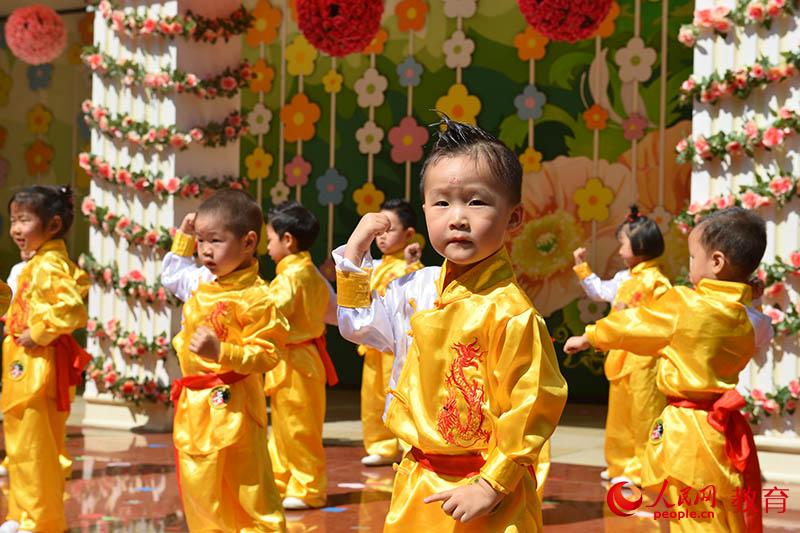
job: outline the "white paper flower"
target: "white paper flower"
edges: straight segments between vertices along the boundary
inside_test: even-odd
[[[388,84],[387,78],[381,76],[375,68],[369,68],[364,73],[362,77],[356,81],[354,88],[358,96],[358,105],[365,108],[380,106],[384,100],[384,93],[387,88]]]
[[[615,55],[615,61],[619,67],[619,73],[620,79],[624,82],[638,81],[639,82],[645,82],[651,77],[652,67],[656,59],[657,55],[654,49],[650,48],[645,48],[643,40],[635,36],[629,40],[625,48],[619,49]]]
[[[591,324],[604,317],[607,309],[607,304],[591,300],[587,298],[579,299],[577,304],[579,312],[579,319],[585,324]]]
[[[662,206],[656,206],[647,216],[657,224],[662,233],[669,231],[670,223],[673,217],[673,215],[669,212]]]
[[[270,129],[270,125],[272,118],[272,112],[261,103],[259,102],[254,107],[250,113],[247,116],[249,127],[249,132],[255,135],[265,135],[269,133]]]
[[[463,31],[458,30],[452,34],[451,38],[444,42],[443,48],[446,58],[446,63],[449,68],[453,69],[459,67],[463,68],[468,67],[471,62],[471,56],[475,47],[474,42],[466,37]]]
[[[270,195],[273,205],[277,205],[288,200],[289,195],[290,191],[289,187],[285,184],[283,180],[279,180],[270,190]]]
[[[384,134],[383,130],[377,126],[374,121],[368,121],[364,126],[358,129],[356,133],[356,138],[359,143],[359,151],[363,154],[376,154],[380,152],[381,148],[381,141],[383,140]]]
[[[475,14],[477,5],[476,0],[445,0],[444,5],[444,13],[446,17],[453,18],[470,18]]]

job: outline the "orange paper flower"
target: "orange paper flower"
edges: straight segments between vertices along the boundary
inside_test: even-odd
[[[262,43],[267,44],[274,42],[278,34],[278,29],[282,21],[282,14],[280,10],[272,6],[268,0],[260,0],[252,12],[254,19],[246,35],[245,39],[248,46],[255,47]]]
[[[384,28],[380,28],[379,30],[373,38],[369,45],[362,50],[362,53],[367,55],[372,54],[378,55],[383,53],[386,41],[388,40],[388,32]]]
[[[606,128],[606,124],[608,117],[608,112],[598,104],[595,104],[583,113],[583,117],[589,129],[596,130],[602,130]]]
[[[537,31],[529,25],[524,32],[517,34],[514,39],[514,44],[517,49],[519,58],[524,61],[532,60],[538,60],[543,58],[546,52],[546,47],[549,42],[548,38]]]
[[[403,0],[395,6],[395,14],[397,18],[398,27],[401,32],[414,31],[419,31],[424,27],[427,13],[429,9],[427,3],[421,0]]]
[[[29,176],[35,176],[44,174],[48,172],[52,160],[54,156],[54,150],[51,146],[39,139],[37,139],[27,148],[24,155],[27,167],[27,172]]]
[[[266,64],[265,59],[258,59],[253,68],[253,75],[249,83],[250,91],[267,93],[271,91],[274,77],[274,70]]]
[[[294,96],[289,104],[281,110],[280,117],[283,124],[286,142],[294,142],[299,140],[306,141],[310,140],[315,134],[315,125],[321,116],[321,112],[318,105],[310,101],[306,95],[301,93]]]
[[[615,22],[620,14],[620,7],[618,1],[613,1],[608,13],[596,31],[594,36],[599,36],[602,38],[607,38],[614,34],[615,30]]]

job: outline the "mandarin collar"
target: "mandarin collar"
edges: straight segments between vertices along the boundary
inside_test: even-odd
[[[276,274],[280,274],[292,266],[305,266],[309,264],[313,264],[309,251],[303,251],[296,253],[290,254],[280,260],[276,266]]]
[[[259,266],[258,261],[253,260],[250,266],[245,268],[236,270],[224,276],[218,278],[211,284],[230,289],[246,288],[253,286],[259,275]]]
[[[52,239],[42,244],[36,251],[35,255],[39,255],[48,252],[53,251],[64,255],[68,255],[67,252],[66,245],[63,239]]]
[[[658,259],[652,259],[645,261],[643,261],[636,265],[631,269],[631,273],[634,274],[641,272],[647,269],[655,268],[659,267],[660,263]]]
[[[748,284],[744,283],[709,279],[704,278],[697,284],[696,289],[698,293],[712,297],[720,300],[740,303],[744,305],[750,305],[752,298],[752,289]]]
[[[438,293],[437,306],[442,306],[467,297],[472,294],[481,292],[506,280],[511,280],[514,276],[512,264],[505,245],[497,252],[476,264],[449,283],[447,287],[443,287],[443,283],[451,269],[451,264],[446,258],[443,264],[436,284]]]

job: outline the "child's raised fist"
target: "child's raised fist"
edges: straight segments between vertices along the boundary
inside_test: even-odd
[[[187,235],[194,236],[195,232],[195,227],[194,225],[195,221],[196,213],[192,212],[187,214],[183,219],[180,226],[179,230],[183,233]]]
[[[573,255],[576,266],[585,263],[587,258],[587,251],[585,247],[581,247],[573,250]]]
[[[391,222],[388,216],[379,212],[377,213],[369,213],[363,216],[354,230],[347,242],[344,253],[344,257],[353,263],[359,265],[363,257],[376,237],[384,233],[389,230],[391,226]]]
[[[404,252],[404,257],[407,264],[412,264],[420,261],[422,250],[422,248],[419,243],[411,243],[405,247]]]
[[[220,348],[220,340],[213,331],[203,327],[199,327],[191,337],[189,345],[189,350],[194,353],[203,358],[215,361],[219,360]]]

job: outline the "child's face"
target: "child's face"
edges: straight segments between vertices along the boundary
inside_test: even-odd
[[[40,247],[46,242],[52,238],[57,231],[53,231],[53,221],[51,220],[50,228],[46,227],[40,217],[26,205],[22,204],[12,203],[10,207],[10,225],[9,234],[19,248],[23,256],[31,256]],[[60,217],[57,222],[60,224]]]
[[[624,228],[623,230],[619,232],[618,239],[620,246],[618,253],[627,268],[631,268],[635,266],[640,262],[640,258],[633,253],[630,239]]]
[[[291,249],[291,244],[288,238],[281,238],[271,224],[267,224],[266,229],[268,244],[268,253],[273,261],[277,264],[284,258],[293,253]],[[288,237],[286,233],[283,236]]]
[[[195,220],[195,232],[198,257],[205,267],[218,277],[222,277],[239,269],[250,265],[256,247],[257,235],[252,230],[240,238],[225,227],[223,223],[215,213],[200,213]]]
[[[690,234],[688,240],[688,247],[690,259],[690,279],[693,285],[697,285],[702,279],[716,279],[724,266],[724,254],[718,251],[715,251],[710,253],[706,250],[701,241],[702,233],[702,226],[697,226]]]
[[[403,250],[415,233],[414,228],[405,228],[397,214],[393,211],[389,210],[382,210],[381,213],[389,218],[391,225],[389,230],[376,238],[376,243],[382,254],[389,255],[394,254]]]
[[[428,167],[424,180],[424,211],[430,240],[434,249],[452,263],[465,267],[481,261],[498,251],[503,244],[506,231],[521,223],[521,209],[519,205],[512,205],[493,182],[485,165],[477,164],[469,154],[442,159]]]

